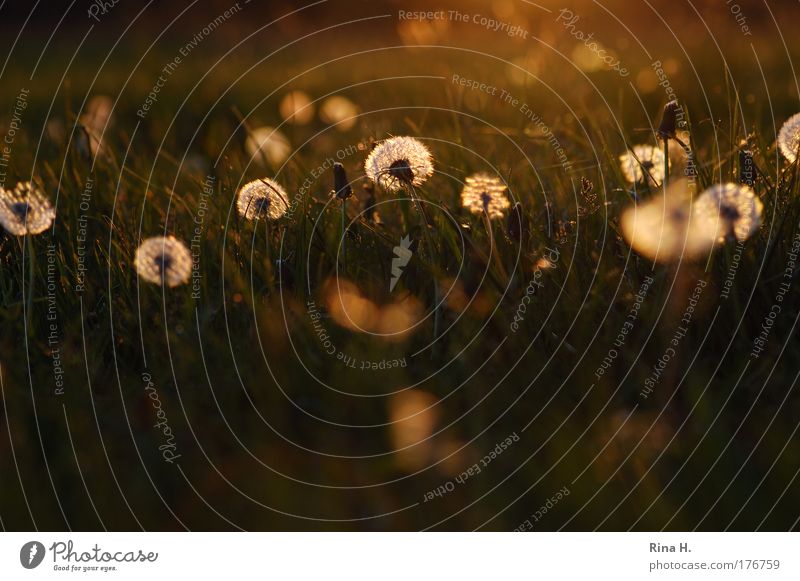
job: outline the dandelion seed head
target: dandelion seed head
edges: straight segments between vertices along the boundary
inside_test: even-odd
[[[662,149],[648,145],[637,145],[619,157],[621,170],[626,180],[631,184],[647,182],[659,184],[663,183],[664,177],[664,153]]]
[[[20,182],[11,190],[0,189],[0,223],[10,233],[17,236],[32,235],[39,234],[51,226],[55,218],[55,210],[40,188],[32,182]]]
[[[136,251],[134,262],[138,275],[147,282],[174,287],[187,283],[190,277],[192,269],[192,258],[190,252],[184,243],[172,236],[165,237],[153,237],[144,240]]]
[[[481,214],[485,213],[492,219],[503,218],[506,210],[510,207],[510,202],[505,194],[506,186],[498,177],[483,173],[479,173],[466,178],[466,182],[461,194],[462,206],[474,214]]]
[[[622,215],[620,220],[623,236],[636,253],[658,262],[665,263],[673,262],[680,259],[691,260],[710,250],[714,241],[714,230],[708,227],[708,221],[692,208],[690,191],[686,180],[681,180],[671,185],[666,194],[655,196],[626,210]]]
[[[249,220],[267,219],[272,220],[277,220],[283,216],[287,210],[288,195],[281,185],[269,178],[262,178],[248,183],[241,187],[237,195],[237,208],[239,215]]]
[[[779,133],[777,142],[782,153],[787,160],[792,163],[797,160],[798,151],[800,148],[800,112],[789,118],[782,127]]]
[[[750,187],[731,183],[714,185],[701,194],[696,200],[693,211],[697,214],[698,218],[704,220],[708,229],[714,233],[714,238],[720,242],[724,242],[726,238],[733,237],[740,241],[744,241],[757,232],[760,226],[763,204]]]
[[[376,146],[369,155],[365,163],[365,172],[370,179],[388,191],[396,191],[406,184],[421,186],[433,173],[433,160],[430,152],[425,145],[413,137],[394,137],[384,141]]]

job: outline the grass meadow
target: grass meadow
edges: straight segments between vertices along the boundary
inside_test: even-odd
[[[110,11],[81,45],[88,23],[81,12],[56,29],[56,22],[15,23],[35,30],[9,49],[3,76],[0,133],[14,136],[3,162],[5,187],[34,178],[57,210],[53,226],[37,236],[0,235],[0,518],[5,529],[505,530],[791,529],[797,527],[798,422],[797,260],[800,213],[798,170],[775,146],[780,126],[800,108],[791,64],[797,48],[768,17],[750,12],[755,37],[744,36],[733,14],[710,15],[708,30],[682,5],[671,12],[613,5],[613,14],[580,2],[570,8],[583,18],[567,28],[557,6],[543,3],[550,13],[517,2],[507,17],[469,3],[458,10],[523,24],[527,39],[493,31],[472,21],[415,27],[398,19],[397,3],[315,8],[261,28],[298,5],[252,13],[243,4],[165,74],[165,69],[226,5],[166,9],[129,22]],[[631,250],[619,222],[625,210],[662,193],[660,184],[626,182],[618,157],[635,144],[655,144],[663,107],[674,95],[684,109],[688,151],[670,149],[672,184],[694,159],[698,192],[720,182],[740,182],[740,151],[750,150],[756,171],[753,190],[763,204],[760,227],[747,241],[721,243],[701,258],[655,263]],[[391,192],[369,185],[363,163],[375,145],[396,134],[415,137],[432,152],[435,172],[424,184]],[[193,253],[192,277],[172,289],[139,278],[132,260],[143,238],[172,234]],[[288,192],[289,209],[279,220],[246,221],[236,210],[236,193],[244,183],[272,177]],[[465,179],[478,171],[500,177],[511,205],[498,220],[461,207]],[[627,77],[594,62],[573,31],[581,29],[603,40],[630,72]],[[279,106],[292,90],[309,96],[314,113],[306,123],[288,121]],[[318,115],[325,98],[344,96],[357,106],[356,118],[331,123]],[[248,142],[263,125],[277,128],[288,144],[253,151]],[[354,194],[344,202],[333,195],[333,161],[343,165]],[[412,256],[390,290],[395,249],[409,235]],[[96,95],[110,98],[109,120],[95,132],[90,110]],[[155,101],[146,99],[162,77]]]

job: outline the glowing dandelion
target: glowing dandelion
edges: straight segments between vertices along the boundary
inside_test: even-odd
[[[365,170],[368,177],[387,191],[397,191],[404,185],[420,186],[433,174],[433,160],[430,152],[420,141],[411,137],[394,137],[384,141],[376,146],[369,155],[365,163]]]
[[[249,220],[265,219],[277,220],[285,214],[288,208],[287,202],[288,195],[281,185],[269,178],[263,178],[245,184],[239,191],[237,195],[237,208],[240,215]]]
[[[744,241],[758,231],[760,223],[763,204],[750,187],[728,183],[713,186],[701,194],[695,202],[694,209],[698,218],[706,221],[707,227],[718,241],[722,242],[730,238]]]
[[[676,261],[681,258],[690,260],[710,250],[715,238],[715,230],[708,227],[708,222],[698,217],[691,206],[691,197],[687,181],[682,180],[670,186],[666,194],[657,196],[626,210],[621,217],[621,226],[623,235],[635,252],[655,261],[665,263]]]
[[[510,206],[510,202],[505,194],[506,186],[498,177],[483,173],[479,173],[466,178],[466,183],[461,194],[462,206],[474,214],[481,214],[486,213],[490,219],[498,219],[503,218],[505,212]]]
[[[184,243],[172,236],[165,237],[154,237],[144,240],[137,250],[135,256],[134,265],[140,277],[147,281],[152,283],[174,287],[187,283],[190,277],[192,269],[192,256]]]
[[[0,189],[0,223],[10,233],[17,236],[32,235],[39,234],[51,226],[55,218],[55,210],[38,186],[31,182],[20,182],[11,190]]]
[[[622,172],[626,180],[630,183],[639,183],[647,181],[660,185],[664,179],[664,153],[662,149],[647,145],[637,145],[619,157]]]
[[[781,151],[788,161],[792,162],[796,161],[798,153],[800,149],[800,112],[789,118],[784,124],[781,129],[778,136],[778,144]]]

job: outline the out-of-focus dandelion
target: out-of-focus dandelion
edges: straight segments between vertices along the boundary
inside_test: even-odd
[[[287,159],[291,152],[291,146],[286,136],[276,129],[272,127],[265,126],[252,130],[249,135],[245,143],[245,148],[248,154],[259,163],[266,163],[274,167],[280,165]]]
[[[781,152],[788,161],[793,163],[797,158],[800,147],[800,112],[789,118],[782,127],[779,133],[777,141]]]
[[[353,283],[340,277],[327,280],[323,288],[323,295],[324,303],[333,321],[340,326],[358,332],[369,332],[378,317],[378,307],[370,300],[363,295],[361,290]]]
[[[465,310],[469,304],[469,298],[464,287],[463,281],[455,278],[446,277],[440,281],[440,288],[445,289],[444,296],[444,306],[454,312],[459,313]]]
[[[597,49],[603,51],[611,56],[612,52],[598,42],[596,51],[591,49],[583,43],[577,44],[571,53],[571,60],[574,65],[581,70],[588,73],[600,71],[607,67],[606,63],[598,57]]]
[[[422,316],[422,306],[418,299],[407,293],[394,301],[382,306],[369,299],[355,283],[340,277],[328,279],[322,289],[322,300],[331,318],[337,325],[351,331],[370,334],[387,341],[402,341],[412,332]]]
[[[534,52],[526,56],[519,57],[512,59],[506,67],[509,80],[512,84],[519,86],[524,86],[528,84],[532,84],[536,82],[541,68],[541,54]]]
[[[284,96],[279,105],[279,112],[283,119],[290,123],[300,125],[304,125],[310,122],[314,116],[314,106],[310,97],[304,91],[292,91]]]
[[[693,209],[698,219],[707,221],[707,228],[715,233],[715,238],[720,242],[734,238],[740,241],[744,241],[757,232],[760,226],[763,204],[750,187],[731,183],[714,185],[701,194],[695,202]]]
[[[389,399],[388,412],[389,427],[392,446],[396,452],[396,461],[403,469],[412,470],[422,468],[430,461],[433,448],[432,435],[439,419],[439,414],[437,408],[438,399],[428,392],[418,389],[408,389],[394,395]]]
[[[63,120],[59,118],[49,118],[46,124],[45,130],[47,136],[54,144],[61,145],[66,141],[66,128]]]
[[[285,214],[288,208],[288,195],[281,185],[274,180],[267,178],[262,178],[249,182],[240,188],[237,195],[237,208],[239,215],[248,220],[257,220],[262,219],[277,220]]]
[[[621,170],[626,180],[632,184],[645,182],[657,185],[662,185],[664,178],[664,151],[658,148],[648,145],[637,145],[619,157]]]
[[[34,182],[20,182],[12,190],[0,189],[0,223],[10,233],[17,236],[32,235],[39,234],[51,226],[55,218],[55,210],[40,188]]]
[[[621,217],[621,226],[623,235],[634,251],[641,255],[658,262],[667,263],[683,259],[691,260],[710,250],[715,240],[715,230],[709,226],[707,221],[699,218],[692,210],[690,189],[687,180],[681,180],[672,184],[665,194],[653,197],[626,210]]]
[[[368,177],[387,191],[397,191],[404,185],[421,186],[433,173],[433,160],[430,152],[425,145],[413,137],[392,137],[378,144],[369,155],[365,163],[365,170]]]
[[[348,98],[341,96],[331,96],[323,101],[320,107],[319,115],[321,120],[325,123],[335,126],[339,131],[345,132],[349,130],[356,124],[359,111],[358,107]]]
[[[90,149],[92,154],[96,155],[103,152],[104,147],[103,138],[107,128],[110,125],[114,102],[111,97],[104,95],[96,95],[88,100],[84,113],[79,118],[80,124],[86,132],[88,139]]]
[[[505,194],[506,186],[498,177],[483,173],[479,173],[466,178],[464,187],[461,194],[461,200],[462,206],[474,214],[485,214],[491,219],[499,219],[504,217],[506,211],[510,206],[510,202]]]
[[[427,45],[436,44],[442,42],[446,37],[450,27],[450,21],[441,19],[435,19],[433,20],[405,20],[398,23],[397,32],[402,41],[406,46]]]
[[[422,306],[417,298],[407,293],[405,296],[398,300],[383,307],[378,318],[375,330],[377,334],[382,335],[382,338],[391,341],[401,341],[411,332],[420,319],[422,314]]]
[[[639,410],[632,414],[629,409],[620,409],[612,412],[598,425],[600,440],[610,443],[597,465],[597,470],[606,475],[617,472],[621,462],[635,451],[638,458],[644,459],[630,464],[630,469],[640,476],[646,474],[651,465],[651,459],[662,453],[675,434],[676,424],[673,417],[668,414],[662,414]]]
[[[168,287],[175,287],[187,283],[192,271],[192,258],[190,252],[184,243],[172,236],[165,237],[154,237],[144,240],[136,251],[134,265],[139,276],[146,281]]]

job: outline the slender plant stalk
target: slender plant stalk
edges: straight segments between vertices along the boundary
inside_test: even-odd
[[[34,256],[34,251],[32,239],[31,235],[26,235],[25,240],[28,257],[29,275],[26,314],[29,326],[31,325],[32,319],[32,313],[33,293],[35,269]]]
[[[490,246],[490,254],[499,274],[504,281],[508,280],[508,276],[499,254],[495,245],[495,240],[491,221],[486,210],[485,209],[482,215],[489,238]]]
[[[341,215],[341,242],[342,248],[341,252],[342,256],[342,269],[344,273],[347,269],[346,264],[347,253],[346,246],[346,198],[342,198]]]
[[[418,198],[413,184],[409,183],[409,191],[413,202],[422,216],[424,223],[423,231],[432,265],[438,257],[438,253],[431,237],[430,230],[431,225],[427,214]],[[434,316],[434,330],[433,335],[434,341],[438,338],[441,315],[438,302],[439,304],[438,282],[433,275]],[[433,358],[433,349],[430,354]]]

